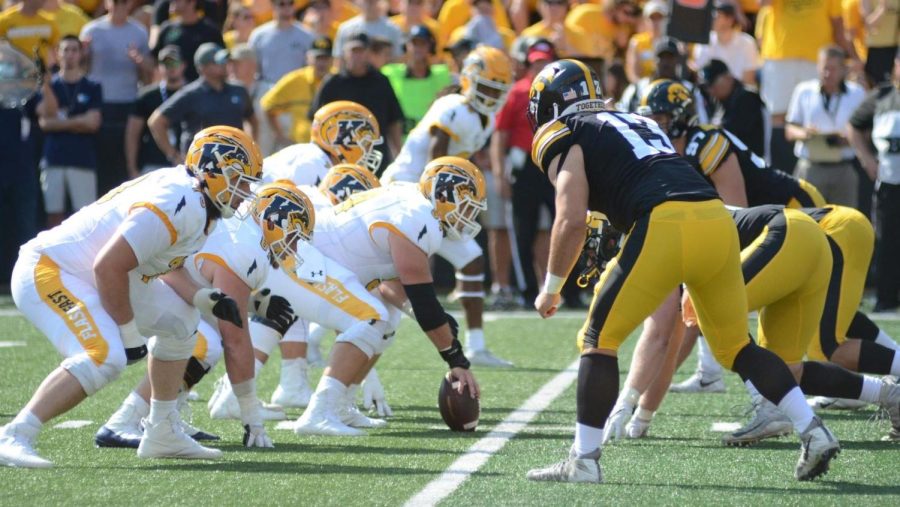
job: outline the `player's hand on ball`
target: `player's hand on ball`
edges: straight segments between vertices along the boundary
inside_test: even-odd
[[[558,309],[561,299],[560,294],[549,294],[542,291],[537,297],[534,303],[535,308],[542,318],[548,318],[555,314]]]
[[[197,291],[193,298],[193,305],[203,314],[209,316],[213,316],[221,320],[227,321],[242,329],[243,325],[243,321],[239,307],[235,301],[219,290],[203,288]]]
[[[264,289],[254,292],[251,297],[252,306],[255,313],[259,316],[272,321],[279,325],[282,329],[286,329],[298,319],[287,299],[281,296],[273,295],[268,287]]]
[[[389,417],[393,415],[392,410],[386,401],[385,392],[382,384],[375,369],[373,368],[362,383],[363,403],[363,407],[370,411],[374,411],[379,417]]]
[[[274,448],[273,442],[267,434],[263,425],[261,424],[245,424],[244,428],[243,445],[248,448]]]
[[[458,367],[450,369],[450,374],[451,380],[455,380],[459,381],[458,388],[458,392],[462,394],[466,386],[469,386],[469,393],[472,398],[480,398],[480,389],[474,376],[470,370]]]

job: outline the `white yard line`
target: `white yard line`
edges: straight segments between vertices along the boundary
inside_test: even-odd
[[[577,370],[580,359],[577,359],[564,370],[558,374],[527,400],[517,409],[512,412],[487,435],[474,444],[445,470],[440,476],[429,483],[406,503],[404,507],[434,506],[451,494],[463,484],[468,477],[479,470],[491,457],[502,449],[510,439],[525,429],[528,424],[566,390],[577,379]]]
[[[17,347],[26,345],[26,341],[0,341],[0,348]]]

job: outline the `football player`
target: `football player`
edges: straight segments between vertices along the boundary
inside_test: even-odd
[[[383,184],[397,181],[418,182],[427,163],[439,157],[448,155],[466,158],[485,147],[495,127],[495,113],[502,107],[513,80],[511,62],[501,50],[486,46],[479,46],[466,57],[460,77],[461,93],[447,95],[436,100],[420,122],[410,133],[399,154],[382,176]],[[467,324],[466,343],[467,354],[474,365],[495,367],[510,367],[512,363],[495,356],[486,348],[482,324],[484,300],[484,262],[482,250],[474,239],[462,239],[450,229],[446,240],[437,253],[456,268],[457,294],[465,310]]]
[[[201,313],[241,326],[240,304],[218,290],[199,287],[182,266],[189,255],[198,250],[222,217],[230,217],[243,200],[251,195],[250,184],[260,180],[262,157],[254,142],[245,132],[229,127],[215,126],[198,132],[190,145],[184,166],[160,170],[121,185],[56,227],[42,233],[22,247],[12,278],[13,299],[26,317],[46,335],[65,359],[42,383],[28,403],[12,421],[0,430],[0,463],[25,467],[48,467],[53,465],[35,452],[32,445],[44,422],[64,413],[117,378],[128,363],[140,360],[150,350],[149,366],[152,395],[144,433],[136,454],[142,458],[169,457],[213,459],[221,456],[220,450],[203,447],[183,432],[176,399],[189,357],[195,346],[197,325]]]
[[[825,200],[814,186],[768,165],[762,157],[752,151],[736,136],[726,130],[710,125],[697,124],[697,110],[692,95],[682,83],[667,79],[659,79],[650,84],[641,98],[637,113],[652,118],[667,134],[677,152],[685,157],[716,189],[726,204],[743,207],[771,204],[781,204],[792,208],[825,206]],[[714,360],[708,346],[701,338],[697,373],[681,383],[671,387],[674,392],[724,392],[723,370]],[[680,325],[673,319],[672,324],[655,322],[645,328],[644,336],[660,328],[665,329]],[[666,313],[675,315],[670,307]]]
[[[788,414],[803,443],[794,476],[799,480],[808,480],[823,474],[840,448],[836,439],[811,410],[783,360],[748,340],[747,302],[741,275],[738,240],[733,221],[715,191],[675,151],[664,132],[652,121],[637,115],[608,110],[600,91],[599,78],[584,64],[574,59],[551,63],[536,76],[530,91],[529,117],[535,130],[532,157],[557,189],[557,213],[551,233],[550,257],[545,284],[534,305],[544,319],[555,314],[560,301],[559,293],[582,248],[585,213],[589,210],[604,213],[617,230],[628,231],[622,249],[600,277],[587,319],[578,339],[582,353],[577,386],[577,420],[574,443],[567,458],[552,466],[528,472],[528,479],[567,482],[602,482],[599,461],[603,427],[615,402],[619,381],[617,349],[640,322],[683,282],[690,290],[698,311],[698,319],[719,362],[746,378],[751,379],[759,391]]]

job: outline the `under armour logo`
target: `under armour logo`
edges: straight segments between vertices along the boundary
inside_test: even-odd
[[[313,277],[319,276],[320,277],[324,276],[324,274],[323,270],[319,270],[318,272],[314,271],[312,271],[310,276]]]
[[[256,260],[254,260],[247,272],[248,277],[255,269],[257,269],[257,264]]]
[[[174,214],[178,214],[181,209],[185,206],[186,206],[186,197],[185,199],[184,195],[177,205]]]
[[[420,240],[426,235],[427,231],[427,226],[423,226],[423,227],[419,233],[417,239],[418,242]]]

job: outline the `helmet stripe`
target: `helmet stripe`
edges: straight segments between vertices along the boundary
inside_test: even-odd
[[[595,99],[597,98],[593,80],[591,77],[591,71],[582,61],[573,59],[572,61],[581,69],[584,74],[586,85],[590,99]]]

